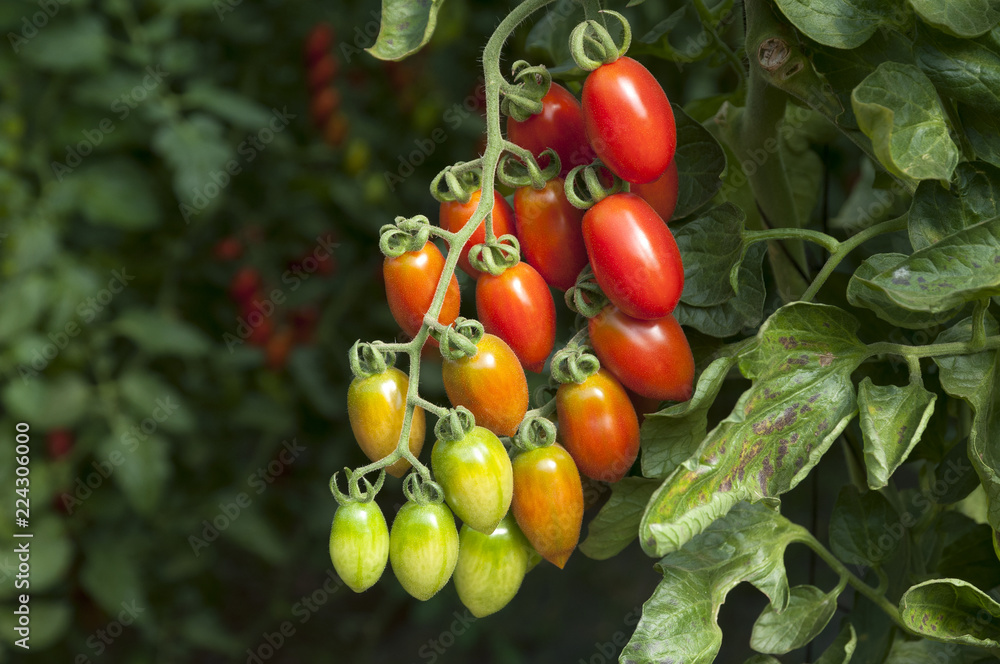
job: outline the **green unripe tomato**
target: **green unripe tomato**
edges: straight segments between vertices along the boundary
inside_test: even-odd
[[[392,524],[389,541],[389,560],[394,573],[405,590],[415,598],[426,602],[445,586],[451,577],[457,562],[459,546],[459,538],[453,515],[446,505],[438,503],[421,504],[409,502],[401,508]]]
[[[436,441],[432,451],[431,462],[436,480],[444,490],[447,503],[461,520],[472,528],[487,534],[491,533],[510,508],[513,490],[513,476],[511,462],[500,439],[488,429],[476,426],[459,441]]]
[[[460,600],[478,619],[496,612],[508,604],[518,592],[529,565],[529,555],[534,552],[530,544],[521,532],[512,516],[507,515],[490,534],[484,534],[464,524],[461,531],[458,562],[454,574],[454,581]]]
[[[355,502],[338,507],[333,519],[329,544],[331,560],[337,573],[353,591],[360,593],[374,585],[382,575],[388,559],[389,547],[389,531],[381,510],[375,502]]]

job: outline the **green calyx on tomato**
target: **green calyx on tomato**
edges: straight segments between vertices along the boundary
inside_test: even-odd
[[[579,472],[570,454],[558,443],[519,453],[512,461],[514,488],[511,510],[524,534],[538,553],[558,567],[563,568],[579,540],[583,514],[583,492]]]
[[[454,573],[454,583],[460,599],[473,615],[479,618],[495,613],[508,604],[518,591],[535,552],[518,527],[513,515],[507,515],[490,534],[485,534],[465,525],[461,529],[458,561]]]
[[[422,503],[407,502],[398,512],[392,524],[389,541],[389,559],[393,572],[405,590],[415,598],[426,602],[445,586],[451,577],[457,563],[459,547],[459,538],[453,515],[446,505],[433,502]]]
[[[459,200],[441,202],[439,213],[439,222],[442,229],[455,233],[460,232],[471,219],[481,197],[481,189],[472,193],[468,201],[464,203]],[[495,237],[515,234],[514,211],[504,198],[495,189],[492,212],[492,230]],[[474,245],[486,243],[485,220],[482,220],[460,251],[459,266],[473,278],[477,278],[481,272],[473,268],[469,260],[469,251]]]
[[[587,139],[581,104],[565,87],[553,82],[541,101],[542,111],[520,122],[509,116],[506,125],[507,136],[510,141],[532,153],[540,167],[544,168],[550,160],[541,153],[548,148],[553,149],[559,158],[561,166],[559,176],[564,177],[573,167],[588,164],[596,157]]]
[[[383,573],[388,560],[390,535],[385,519],[379,506],[373,501],[365,502],[350,502],[338,507],[332,522],[329,545],[330,556],[336,572],[353,591],[359,593],[369,588],[377,582]]]
[[[442,488],[448,505],[463,522],[475,530],[490,534],[509,509],[513,488],[513,480],[511,464],[505,448],[497,436],[487,429],[477,426],[457,440],[438,440],[432,449],[431,464],[436,480]]]

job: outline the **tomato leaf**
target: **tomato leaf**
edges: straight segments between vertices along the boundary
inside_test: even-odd
[[[856,48],[864,43],[881,27],[892,27],[895,8],[882,0],[777,0],[776,4],[788,19],[801,31],[812,39],[824,45],[842,49]]]
[[[867,377],[858,385],[859,420],[863,435],[865,463],[869,487],[874,490],[886,486],[891,476],[905,460],[918,442],[934,410],[937,395],[929,392],[920,385],[912,383],[902,387],[892,385],[877,386]]]
[[[46,428],[57,428],[72,427],[84,417],[93,404],[94,387],[79,374],[67,372],[50,379],[45,379],[40,376],[9,382],[4,388],[2,394],[2,402],[5,408],[12,415],[22,421],[41,424]]]
[[[673,218],[678,219],[688,216],[700,208],[714,197],[722,185],[721,176],[726,167],[726,157],[721,145],[707,129],[687,114],[679,105],[672,105],[677,131],[677,148],[675,156],[678,172],[678,199]]]
[[[421,0],[417,2],[410,0],[382,0],[381,13],[381,23],[378,36],[374,45],[364,50],[380,60],[400,61],[421,49],[432,37],[436,24],[438,11],[445,0]]]
[[[994,113],[1000,112],[1000,53],[992,48],[987,40],[973,40],[950,37],[936,30],[921,27],[914,42],[919,65],[929,79],[941,93],[961,102]]]
[[[952,643],[944,643],[927,640],[908,641],[900,634],[894,642],[891,650],[884,664],[940,664],[944,662],[951,664],[985,664],[986,660],[981,659],[983,654],[981,650],[966,646],[958,646]]]
[[[781,664],[781,662],[775,658],[769,655],[756,655],[745,661],[747,662],[743,664]]]
[[[706,307],[723,303],[734,296],[738,285],[738,267],[746,251],[743,234],[745,216],[739,208],[729,202],[709,210],[681,228],[673,235],[684,259],[684,289],[680,300],[692,306]],[[722,279],[719,275],[727,275],[729,279]]]
[[[185,322],[165,315],[159,312],[140,310],[132,310],[115,321],[114,326],[120,334],[131,339],[141,348],[149,353],[162,355],[173,354],[183,356],[202,356],[210,350],[211,345],[200,330]]]
[[[985,163],[972,163],[964,162],[956,170],[954,183],[948,191],[938,183],[929,181],[921,183],[916,192],[909,212],[908,229],[911,244],[915,250],[925,249],[957,232],[971,227],[985,220],[1000,216],[1000,170]]]
[[[845,485],[840,491],[830,518],[829,535],[831,549],[838,558],[847,564],[878,567],[894,553],[899,542],[897,538],[889,539],[890,544],[880,543],[880,538],[888,532],[889,527],[900,522],[899,514],[883,495],[875,490],[861,494],[852,485]]]
[[[865,357],[866,346],[856,338],[857,320],[836,307],[796,302],[781,308],[762,325],[755,347],[741,356],[740,371],[755,382],[743,395],[731,414],[706,436],[696,459],[690,459],[672,473],[654,495],[641,526],[640,534],[643,548],[653,556],[675,551],[742,500],[756,501],[779,496],[799,484],[857,412],[851,374]]]
[[[739,287],[738,294],[718,305],[707,307],[693,306],[680,302],[672,315],[683,325],[692,327],[706,334],[719,338],[731,336],[746,328],[758,325],[762,318],[766,292],[764,281],[762,260],[767,251],[767,246],[763,243],[755,243],[747,248],[745,257],[739,267],[736,283]]]
[[[986,33],[1000,21],[1000,7],[994,0],[949,0],[945,3],[938,0],[909,0],[910,4],[925,22],[955,36],[968,37],[975,37]]]
[[[100,459],[112,468],[114,480],[121,489],[129,503],[135,511],[147,516],[152,516],[160,504],[170,478],[172,469],[170,462],[170,444],[162,435],[128,432],[122,425],[115,429],[115,436],[105,438],[100,448]],[[141,420],[137,418],[128,422],[129,428],[138,426]]]
[[[221,193],[210,199],[205,192],[211,191],[209,184],[218,187],[212,180],[212,176],[225,169],[226,162],[233,156],[233,150],[227,143],[223,135],[223,127],[215,118],[204,114],[194,114],[188,118],[161,126],[152,137],[152,147],[172,169],[174,189],[179,201],[194,208],[196,212],[218,205],[224,197]]]
[[[848,284],[847,293],[848,302],[854,306],[870,309],[880,318],[896,326],[911,329],[924,329],[945,323],[959,313],[959,308],[952,308],[939,313],[909,310],[892,301],[884,291],[873,286],[869,280],[886,271],[893,269],[908,258],[903,254],[888,253],[874,255],[865,260],[857,269]]]
[[[990,648],[1000,653],[1000,604],[971,584],[958,579],[935,579],[910,587],[900,600],[900,619],[911,631],[937,641]]]
[[[814,664],[847,664],[851,661],[857,645],[858,639],[857,635],[853,626],[850,622],[845,621],[841,630],[838,635],[819,659]]]
[[[1000,530],[1000,351],[995,350],[967,355],[946,356],[933,358],[940,371],[941,385],[948,394],[968,401],[975,413],[969,438],[969,457],[979,476],[986,493],[988,507],[987,518],[994,530]],[[971,338],[971,319],[966,319],[939,335],[936,342],[966,341]],[[998,326],[993,317],[986,315],[986,332],[991,335],[998,333]]]
[[[640,521],[650,497],[659,484],[656,480],[634,477],[627,477],[611,485],[611,497],[589,524],[587,538],[578,546],[581,552],[592,559],[604,560],[615,556],[630,544],[637,536]]]
[[[664,577],[649,600],[643,606],[643,613],[635,632],[623,651],[620,661],[632,664],[649,664],[674,661],[689,664],[710,664],[714,659],[722,642],[722,632],[717,623],[718,612],[728,593],[740,583],[749,582],[770,598],[772,604],[783,609],[789,605],[789,590],[783,559],[786,547],[795,538],[798,528],[776,512],[765,506],[739,503],[724,517],[709,526],[685,545],[666,556],[656,566]]]
[[[641,466],[644,477],[665,478],[695,453],[707,433],[708,411],[715,400],[729,372],[739,359],[734,356],[715,359],[700,375],[692,399],[676,404],[658,412],[647,415],[641,427]]]
[[[874,152],[884,166],[892,173],[913,180],[935,179],[943,181],[949,180],[959,160],[959,149],[951,139],[944,110],[933,85],[926,75],[916,66],[892,62],[884,62],[855,88],[852,94],[852,105],[861,130],[871,139]]]
[[[836,611],[839,592],[824,593],[821,589],[810,585],[802,585],[791,588],[788,605],[779,613],[773,605],[768,605],[759,616],[753,626],[750,644],[755,651],[770,654],[784,654],[804,646],[810,642],[820,634],[832,618]]]
[[[967,137],[976,154],[977,158],[994,166],[1000,167],[1000,114],[989,112],[982,109],[964,105],[960,105],[959,109],[961,121]]]

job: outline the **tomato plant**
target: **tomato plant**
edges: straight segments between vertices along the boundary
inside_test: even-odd
[[[376,461],[389,455],[396,447],[405,418],[408,379],[405,373],[391,366],[380,373],[354,379],[348,390],[348,413],[351,427],[358,444],[369,459]],[[423,447],[425,435],[425,417],[422,409],[418,408],[413,411],[408,437],[410,452],[416,456]],[[386,469],[388,473],[400,478],[408,469],[411,463],[404,459],[400,459]]]
[[[448,201],[440,203],[439,218],[441,228],[453,232],[459,232],[472,217],[481,197],[481,190],[472,191],[468,202]],[[514,212],[510,205],[498,192],[494,192],[494,201],[492,210],[493,232],[496,237],[515,233]],[[485,222],[475,226],[474,232],[462,247],[459,259],[459,266],[474,279],[481,273],[473,268],[469,260],[469,251],[472,247],[485,241]]]
[[[459,538],[453,515],[446,505],[439,503],[425,503],[407,502],[399,511],[393,521],[389,541],[389,561],[396,578],[407,592],[417,599],[425,601],[437,594],[449,581],[456,566],[459,552]]]
[[[422,325],[424,316],[429,309],[444,267],[445,260],[439,249],[431,242],[427,242],[420,250],[406,252],[396,257],[386,257],[383,262],[383,274],[387,299],[392,316],[406,335],[414,338]],[[457,281],[453,274],[438,319],[442,325],[450,325],[457,318],[460,308],[460,293]],[[430,339],[431,344],[436,346],[436,340]]]
[[[340,506],[335,513],[330,533],[329,548],[332,562],[337,573],[354,592],[363,592],[376,583],[381,577],[388,561],[390,536],[385,519],[379,506],[372,502],[353,502]]]
[[[664,222],[670,222],[678,201],[679,191],[679,178],[676,161],[671,161],[665,172],[658,178],[650,183],[640,184],[632,184],[629,191],[639,196],[648,203]]]
[[[508,436],[513,435],[527,410],[528,398],[526,377],[517,357],[508,345],[500,337],[486,333],[476,345],[476,353],[470,357],[461,357],[455,360],[445,359],[443,365],[444,386],[449,399],[454,406],[463,406],[471,411],[479,425],[498,435]]]
[[[476,302],[477,314],[486,331],[502,339],[512,350],[525,369],[539,374],[552,350],[556,335],[555,305],[544,279],[530,264],[520,262],[496,276],[484,272],[478,277],[476,285]]]
[[[590,164],[595,154],[588,142],[581,104],[567,89],[557,83],[552,83],[548,91],[541,99],[542,111],[521,121],[508,117],[506,126],[508,140],[528,150],[538,158],[547,147],[553,149],[559,157],[561,165],[560,177],[564,177],[574,166]],[[548,157],[539,159],[539,166],[547,166]]]
[[[560,178],[553,178],[546,183],[543,188],[521,187],[516,190],[513,203],[517,233],[525,261],[535,268],[549,285],[563,291],[567,290],[575,284],[577,277],[588,261],[582,230],[583,213],[568,202],[564,192],[564,181]]]
[[[436,479],[443,489],[447,503],[458,517],[470,527],[486,534],[491,533],[507,512],[510,504],[512,492],[512,473],[510,461],[502,442],[490,431],[482,427],[476,427],[456,440],[438,440],[432,449],[431,464]]]
[[[454,573],[455,587],[461,601],[477,618],[488,616],[505,607],[517,593],[528,569],[531,546],[518,527],[513,517],[508,514],[491,533],[485,534],[466,525],[461,528],[458,560]]]

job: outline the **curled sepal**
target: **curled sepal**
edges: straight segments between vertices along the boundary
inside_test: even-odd
[[[436,330],[432,333],[439,342],[443,359],[455,361],[465,357],[472,357],[478,352],[477,345],[485,333],[482,324],[475,320],[458,317],[454,324],[441,331]]]
[[[512,440],[515,448],[525,452],[535,449],[548,446],[556,442],[557,438],[557,428],[555,423],[544,417],[528,417],[521,424]]]
[[[627,53],[631,43],[631,28],[626,18],[619,13],[611,10],[602,10],[601,13],[609,15],[619,20],[623,27],[622,44],[618,46],[606,28],[597,21],[592,19],[584,21],[576,26],[570,36],[570,49],[573,59],[580,68],[586,71],[592,71],[605,64],[609,64]]]
[[[493,241],[473,246],[469,253],[470,264],[476,269],[482,272],[487,272],[494,276],[498,276],[506,270],[518,264],[520,260],[520,244],[516,237],[508,233]]]
[[[378,342],[366,343],[359,340],[349,349],[349,363],[353,374],[356,378],[361,379],[384,373],[389,368],[394,366],[396,356],[393,351],[380,349]]]
[[[554,399],[558,386],[550,380],[550,381],[537,387],[532,394],[532,399],[536,406],[540,408]]]
[[[506,153],[501,156],[497,173],[497,179],[504,185],[512,188],[531,187],[538,190],[544,189],[546,183],[560,174],[561,164],[558,155],[552,148],[547,148],[538,156],[549,155],[549,164],[543,169],[539,168],[538,163],[528,151],[521,149],[525,154],[522,158],[521,154]]]
[[[481,160],[475,160],[470,162],[459,162],[444,169],[435,176],[430,185],[431,196],[440,203],[457,201],[463,204],[468,203],[473,193],[481,189],[482,179]]]
[[[381,226],[379,246],[383,254],[389,258],[395,258],[412,251],[420,251],[431,236],[431,226],[427,217],[423,215],[418,215],[411,218],[397,216],[394,223]]]
[[[608,196],[618,193],[630,191],[628,183],[615,175],[597,159],[592,164],[574,167],[567,175],[564,182],[564,192],[568,201],[575,207],[579,209],[588,209]],[[598,169],[613,179],[611,187],[606,187],[602,182]]]
[[[444,491],[440,485],[432,480],[424,478],[417,472],[411,472],[405,477],[403,485],[403,491],[404,495],[408,501],[421,505],[432,504],[441,504],[444,500]]]
[[[542,112],[543,108],[542,99],[549,90],[551,83],[551,75],[544,65],[533,66],[525,60],[518,60],[512,66],[513,83],[502,83],[501,88],[502,96],[500,109],[503,114],[511,117],[518,122],[523,122],[533,115]]]
[[[434,432],[437,439],[448,442],[460,440],[475,428],[475,417],[468,409],[462,406],[458,406],[457,408],[449,410],[447,416],[439,418],[435,426]]]
[[[364,476],[355,477],[354,471],[346,467],[348,494],[343,493],[337,485],[337,477],[339,473],[334,473],[330,480],[330,490],[339,505],[344,505],[352,503],[364,503],[371,502],[382,488],[385,477],[385,471],[380,469],[378,477],[374,485]],[[359,481],[364,481],[366,487],[363,491],[359,485]]]
[[[553,358],[550,371],[553,379],[562,384],[569,383],[581,384],[588,378],[598,372],[600,368],[600,363],[597,357],[587,352],[585,347],[572,344],[556,353]]]
[[[564,295],[565,303],[570,310],[589,319],[597,316],[604,307],[608,304],[609,300],[597,283],[589,263],[580,273],[574,286],[566,291]]]

